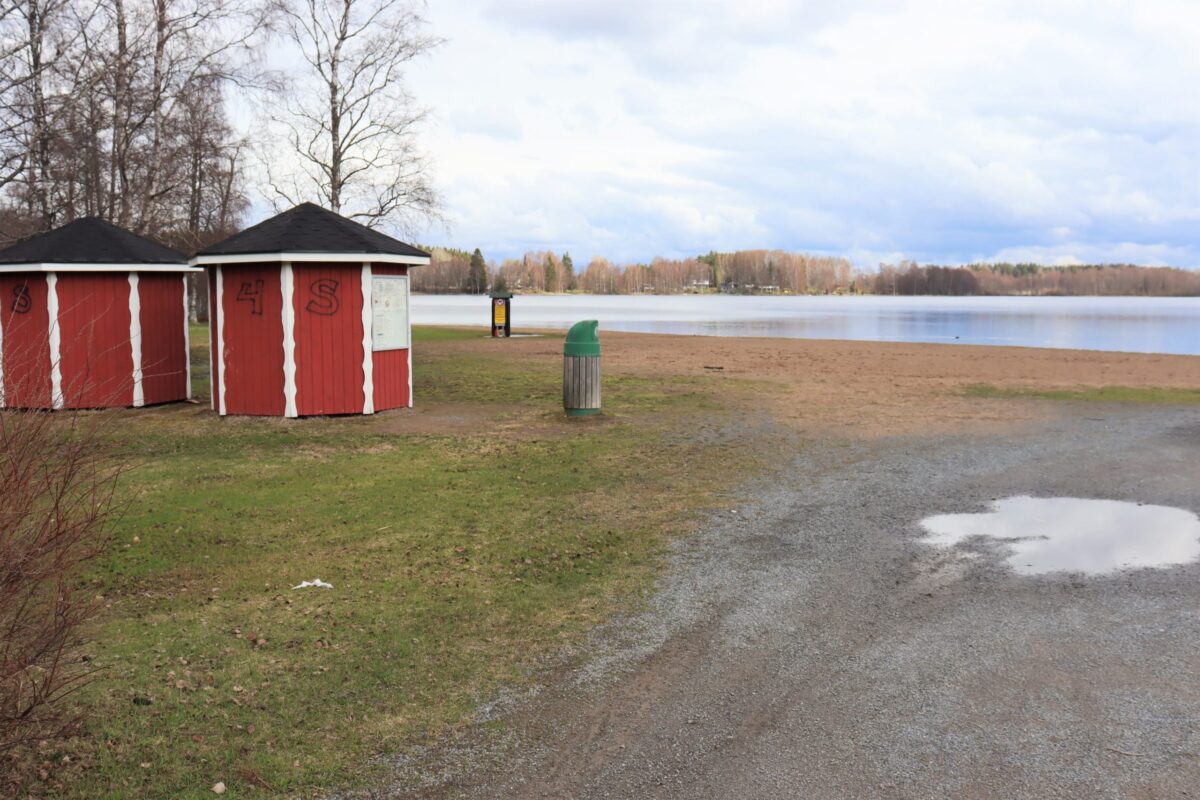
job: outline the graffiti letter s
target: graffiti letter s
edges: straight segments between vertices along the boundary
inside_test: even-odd
[[[312,282],[310,289],[313,298],[306,306],[306,310],[311,313],[328,316],[336,314],[340,308],[340,302],[337,296],[337,290],[340,284],[336,279],[322,278]]]
[[[18,286],[13,287],[14,300],[11,307],[12,312],[18,314],[26,314],[31,310],[32,302],[27,285],[23,284]]]

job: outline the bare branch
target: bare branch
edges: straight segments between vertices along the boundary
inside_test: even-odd
[[[416,133],[425,113],[415,108],[403,82],[405,66],[440,43],[424,32],[426,23],[413,0],[276,0],[282,30],[307,68],[277,93],[271,119],[288,151],[273,158],[271,190],[286,198],[318,198],[333,210],[374,225],[386,222],[411,231],[418,222],[439,218],[439,199],[429,180],[427,163],[416,154]]]

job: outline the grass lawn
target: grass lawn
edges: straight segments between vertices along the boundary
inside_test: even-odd
[[[415,398],[421,409],[462,408],[456,428],[413,425],[417,410],[362,417],[299,420],[216,418],[205,403],[124,412],[112,435],[120,452],[135,464],[121,489],[125,512],[108,553],[87,577],[104,606],[85,651],[102,671],[73,701],[86,720],[84,735],[36,754],[46,773],[19,791],[41,798],[203,798],[219,780],[230,797],[318,796],[324,790],[368,783],[380,775],[375,758],[464,724],[476,704],[502,683],[530,681],[537,660],[631,602],[648,586],[664,544],[753,465],[747,443],[695,431],[736,417],[738,385],[683,378],[646,379],[606,373],[604,416],[568,422],[561,414],[560,358],[517,359],[477,331],[415,330]],[[208,395],[207,330],[192,331],[194,389]],[[314,577],[333,583],[333,590],[289,588]]]

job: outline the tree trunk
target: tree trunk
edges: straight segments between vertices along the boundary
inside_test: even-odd
[[[38,0],[28,0],[27,15],[31,77],[31,156],[29,168],[29,197],[27,203],[30,217],[37,220],[42,230],[47,230],[53,226],[55,217],[51,199],[50,133],[45,88],[45,74],[47,66],[44,60],[44,53],[46,26],[46,7]]]

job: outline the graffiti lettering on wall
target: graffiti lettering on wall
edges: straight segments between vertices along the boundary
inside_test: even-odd
[[[304,308],[310,313],[323,316],[331,316],[337,314],[340,309],[340,299],[337,294],[341,284],[337,279],[321,278],[312,282],[309,287],[311,298]],[[250,303],[250,312],[255,315],[264,315],[263,298],[264,280],[259,279],[252,281],[243,281],[236,296],[236,301]],[[25,287],[17,287],[14,292],[22,291],[26,294],[14,303],[14,310],[24,314],[28,309],[30,304]],[[23,303],[23,309],[17,309],[17,303]]]
[[[12,312],[18,314],[27,314],[31,309],[32,303],[27,285],[23,284],[18,286],[13,287],[14,300],[11,307]]]
[[[314,281],[310,284],[310,291],[313,297],[306,306],[306,310],[310,313],[325,316],[330,316],[336,314],[340,307],[340,302],[337,296],[337,291],[339,287],[339,281],[328,278],[322,278]]]
[[[258,279],[253,282],[242,282],[238,293],[236,297],[236,301],[241,302],[251,302],[251,313],[255,315],[263,315],[263,308],[262,297],[264,282],[262,279]]]

